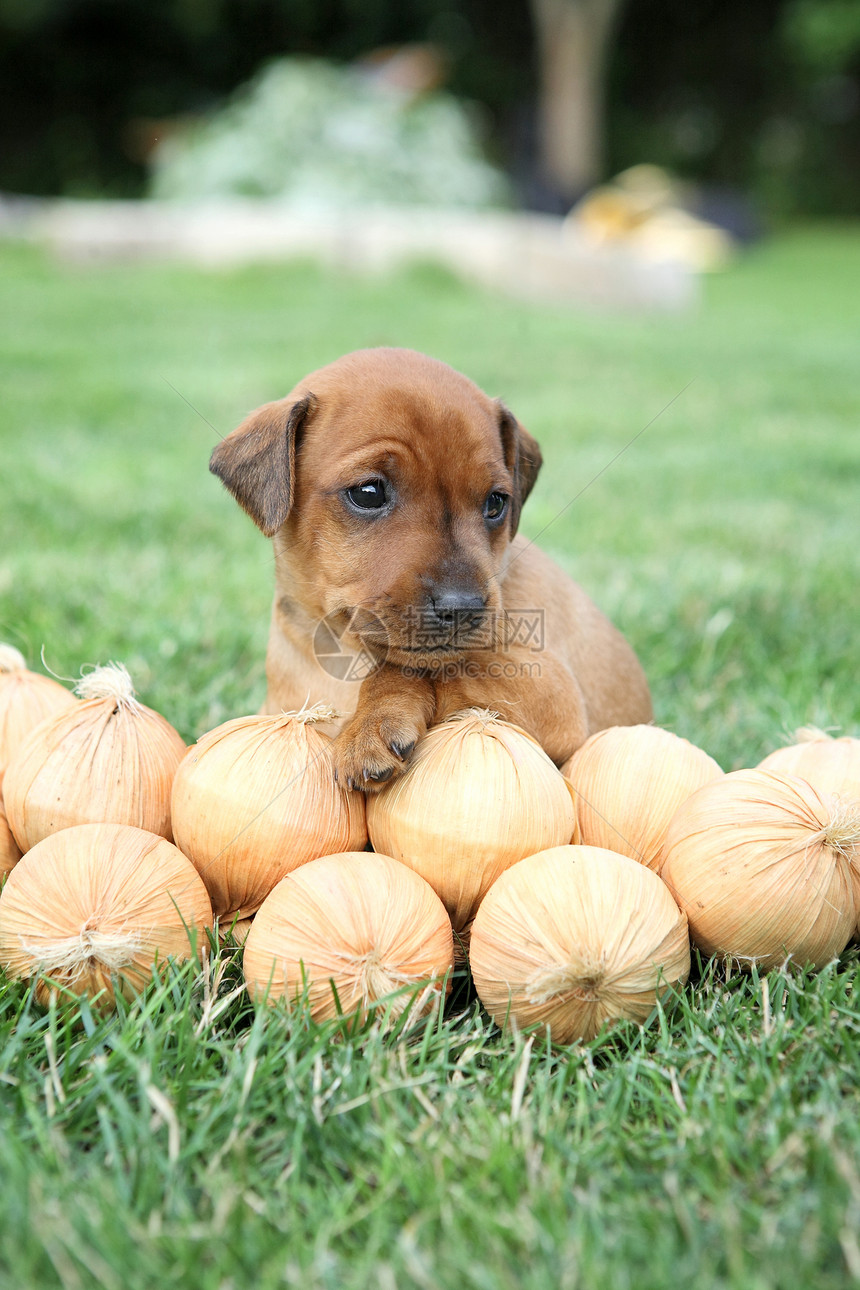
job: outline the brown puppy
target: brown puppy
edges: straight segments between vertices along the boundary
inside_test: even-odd
[[[520,512],[542,465],[538,445],[501,403],[486,396],[474,383],[441,362],[408,350],[383,348],[354,352],[303,379],[286,398],[257,409],[213,451],[210,467],[275,546],[276,586],[267,659],[267,712],[299,708],[306,700],[330,702],[345,718],[334,746],[336,774],[347,785],[371,792],[404,768],[416,742],[430,724],[471,705],[494,710],[530,731],[559,765],[593,732],[610,725],[646,722],[653,715],[646,680],[630,646],[575,583],[533,545],[516,535]],[[363,681],[343,679],[337,665],[357,657],[369,661]],[[326,640],[342,653],[332,661]]]

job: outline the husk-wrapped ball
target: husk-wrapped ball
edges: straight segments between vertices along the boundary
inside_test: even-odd
[[[807,727],[797,731],[794,744],[775,750],[759,764],[758,769],[796,775],[806,780],[822,794],[837,794],[845,798],[860,800],[860,738],[845,736],[835,738],[815,728]]]
[[[272,1003],[283,997],[290,1003],[306,993],[311,1016],[316,1022],[356,1013],[363,1019],[378,1001],[384,999],[392,1019],[409,1007],[411,1017],[418,1017],[433,1007],[444,989],[453,963],[453,933],[444,907],[429,885],[412,870],[381,853],[353,852],[319,858],[290,873],[275,887],[256,914],[244,945],[244,970],[251,996]]]
[[[846,806],[833,797],[822,796],[804,779],[769,771],[741,769],[701,788],[680,807],[670,826],[661,874],[689,919],[692,940],[702,951],[768,970],[791,959],[800,965],[823,966],[841,952],[851,936],[857,918],[855,877],[860,858],[860,805]]]
[[[40,723],[20,746],[7,769],[2,786],[9,825],[21,849],[26,852],[50,834],[76,824],[110,822],[130,825],[171,838],[170,795],[173,776],[186,748],[180,734],[159,714],[136,700],[128,672],[122,665],[110,664],[88,673],[75,688],[81,701]]]
[[[7,765],[25,738],[45,718],[76,704],[75,696],[56,680],[29,670],[22,654],[12,646],[0,643],[0,782]]]
[[[561,768],[574,789],[581,843],[622,853],[657,871],[663,859],[665,839],[671,819],[682,802],[704,784],[723,775],[722,769],[708,754],[685,739],[663,728],[644,725],[611,727],[593,734]]]
[[[300,712],[250,716],[231,720],[202,736],[187,753],[176,774],[172,797],[172,820],[177,845],[195,864],[209,890],[216,916],[223,927],[253,914],[276,884],[293,869],[325,854],[364,848],[368,839],[363,795],[346,791],[335,782],[328,736],[315,729],[316,724],[333,720],[333,709],[319,704]]]
[[[0,962],[11,976],[25,979],[38,978],[36,997],[45,1005],[52,993],[62,991],[99,998],[101,1006],[108,1007],[115,1001],[116,987],[128,999],[140,991],[169,957],[182,961],[207,950],[206,930],[212,923],[212,909],[204,886],[190,862],[165,838],[127,825],[87,824],[68,828],[46,838],[31,849],[10,873],[0,894]]]
[[[0,879],[12,869],[21,857],[21,852],[9,827],[3,803],[2,786],[0,786]]]
[[[417,746],[407,773],[368,801],[368,829],[373,847],[411,867],[430,883],[448,910],[455,932],[466,932],[482,898],[501,873],[524,857],[547,847],[571,842],[576,831],[575,811],[569,785],[537,742],[522,729],[486,711],[474,709],[455,716],[432,728]]]
[[[555,847],[524,859],[503,873],[482,901],[473,923],[469,957],[476,990],[483,1004],[501,1027],[514,1022],[520,1029],[547,1025],[554,1045],[593,1038],[606,1023],[625,1018],[644,1023],[663,990],[687,980],[691,964],[687,923],[664,883],[644,865],[608,850],[584,845]]]

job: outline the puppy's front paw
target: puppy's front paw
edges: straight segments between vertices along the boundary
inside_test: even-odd
[[[404,771],[417,741],[425,727],[410,717],[389,716],[356,716],[331,745],[336,779],[345,787],[371,793],[376,792]]]

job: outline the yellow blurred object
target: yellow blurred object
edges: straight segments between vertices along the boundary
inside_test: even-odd
[[[567,228],[595,246],[622,246],[630,249],[649,262],[676,261],[695,271],[708,272],[723,268],[733,258],[735,241],[723,228],[690,213],[684,206],[685,190],[683,185],[658,166],[639,165],[623,172],[610,182],[591,191],[573,209],[567,218]]]

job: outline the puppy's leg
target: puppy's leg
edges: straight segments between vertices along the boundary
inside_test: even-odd
[[[435,695],[433,681],[423,676],[407,676],[397,667],[384,665],[364,680],[361,686],[355,714],[334,742],[332,750],[336,777],[345,787],[374,792],[404,769],[416,742],[425,732],[434,715]]]
[[[523,728],[537,740],[555,763],[560,766],[589,736],[587,709],[580,685],[565,663],[549,651],[542,652],[537,663],[534,653],[511,651],[501,655],[491,655],[475,668],[474,673],[448,678],[437,683],[435,720],[440,721],[460,710],[471,707],[490,709]]]

